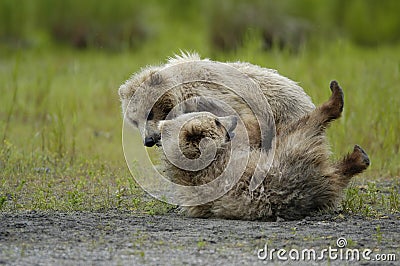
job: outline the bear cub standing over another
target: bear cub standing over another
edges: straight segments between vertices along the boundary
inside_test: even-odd
[[[312,111],[315,107],[310,98],[297,83],[281,75],[277,71],[242,62],[233,62],[221,63],[201,58],[196,54],[183,54],[170,59],[167,64],[156,66],[150,66],[136,73],[119,88],[119,94],[123,113],[128,122],[136,127],[142,122],[146,121],[146,126],[143,141],[144,145],[149,147],[160,144],[160,133],[157,127],[159,121],[164,120],[174,107],[186,100],[196,97],[209,97],[223,102],[234,109],[243,122],[250,137],[250,143],[252,147],[260,147],[260,128],[253,111],[242,97],[226,87],[227,84],[236,84],[243,94],[249,97],[253,94],[243,82],[243,78],[255,85],[265,97],[271,109],[277,129],[286,124]],[[221,116],[216,107],[212,106],[199,106],[183,107],[182,113],[206,111]],[[174,88],[164,93],[160,98],[156,97],[157,92],[167,88]],[[150,112],[146,112],[146,103],[155,101]],[[138,93],[137,97],[132,97],[143,88],[145,93]],[[259,107],[265,104],[261,98]],[[176,86],[176,80],[180,80],[180,85]],[[189,76],[181,76],[186,72]]]
[[[327,210],[336,207],[342,192],[354,175],[360,173],[368,167],[370,162],[368,156],[359,145],[355,145],[353,152],[344,157],[341,161],[334,163],[330,162],[329,157],[330,153],[324,131],[330,122],[340,117],[344,106],[343,92],[336,81],[332,81],[330,85],[332,94],[329,100],[310,113],[280,128],[277,133],[275,155],[273,163],[262,184],[253,192],[249,192],[249,184],[260,154],[261,149],[252,149],[246,169],[238,182],[226,194],[214,201],[201,205],[183,207],[189,216],[196,217],[213,217],[233,219],[275,221],[279,218],[287,220],[300,219],[316,211]],[[162,142],[172,136],[167,133],[179,124],[180,128],[179,141],[179,146],[183,154],[190,158],[195,158],[200,156],[201,139],[205,137],[211,138],[214,142],[207,142],[202,148],[203,152],[210,148],[206,145],[216,145],[217,149],[214,161],[204,169],[197,171],[189,171],[180,169],[172,164],[165,157],[165,166],[167,175],[173,182],[188,186],[197,186],[205,184],[215,179],[223,172],[228,161],[242,160],[241,156],[230,156],[231,138],[237,122],[233,116],[218,117],[208,112],[184,114],[173,120],[164,120],[159,123],[159,129],[162,133]],[[188,120],[182,126],[181,119]],[[189,198],[194,195],[180,195]]]

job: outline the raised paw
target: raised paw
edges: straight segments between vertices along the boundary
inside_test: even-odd
[[[340,88],[337,81],[335,80],[334,80],[330,82],[330,88],[333,93],[334,90],[338,90],[336,89]]]
[[[332,118],[339,118],[343,110],[344,104],[344,95],[343,91],[339,85],[337,81],[333,80],[335,81],[331,81],[330,86],[330,88],[332,92],[332,94],[329,100],[329,106],[332,113]]]
[[[370,165],[370,160],[367,154],[360,146],[356,144],[354,147],[353,152],[353,154],[356,154],[356,157],[358,161],[358,165],[361,167],[364,167],[363,171],[364,170]]]
[[[367,169],[370,164],[370,160],[367,154],[359,145],[355,145],[352,153],[345,156],[343,160],[339,163],[337,168],[340,175],[344,177],[349,178]]]

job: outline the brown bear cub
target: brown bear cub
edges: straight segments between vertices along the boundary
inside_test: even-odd
[[[183,207],[189,216],[196,217],[213,217],[233,219],[275,221],[279,219],[291,220],[304,218],[316,211],[325,211],[336,207],[343,190],[348,184],[352,177],[366,169],[369,165],[369,158],[360,146],[356,145],[351,153],[338,162],[332,163],[329,159],[330,152],[325,134],[325,130],[330,122],[340,117],[344,103],[343,92],[336,81],[332,81],[330,87],[332,94],[329,100],[308,114],[278,130],[276,137],[276,143],[275,154],[272,165],[261,185],[254,191],[249,191],[249,184],[260,155],[261,149],[251,149],[247,167],[237,183],[223,196],[211,202],[196,206],[189,206]],[[219,117],[207,112],[186,114],[173,120],[160,121],[159,128],[163,135],[162,142],[171,136],[168,132],[173,130],[179,120],[186,119],[188,123],[180,123],[179,148],[186,157],[195,158],[200,156],[201,151],[207,151],[207,145],[213,145],[217,147],[214,161],[202,170],[190,171],[180,169],[165,159],[166,173],[176,183],[188,186],[197,186],[206,184],[218,177],[223,171],[229,160],[244,160],[239,155],[230,153],[231,138],[236,125],[235,116]],[[200,142],[205,136],[215,141],[204,144]],[[183,197],[191,198],[191,194]]]
[[[259,147],[261,142],[260,138],[260,128],[253,109],[249,105],[248,99],[254,97],[254,91],[250,90],[249,84],[255,85],[250,87],[257,88],[265,98],[259,97],[257,106],[264,107],[266,100],[274,117],[276,129],[316,109],[310,98],[297,83],[281,75],[275,70],[264,68],[244,62],[230,62],[222,63],[200,58],[198,54],[183,54],[170,59],[166,64],[158,66],[150,66],[141,70],[120,86],[119,93],[124,119],[135,127],[140,127],[140,123],[146,123],[143,138],[144,145],[150,147],[160,144],[160,133],[157,127],[159,120],[166,120],[168,116],[177,105],[182,108],[181,113],[185,113],[207,111],[219,116],[223,116],[215,106],[190,105],[186,106],[181,103],[195,97],[209,97],[224,102],[234,110],[243,121],[243,125],[238,126],[237,132],[244,126],[250,137],[250,143],[252,147]],[[159,99],[157,93],[169,88]],[[241,93],[234,92],[231,87],[236,87]],[[146,106],[152,102],[150,110]]]

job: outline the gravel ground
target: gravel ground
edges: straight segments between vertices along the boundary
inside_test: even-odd
[[[103,213],[81,212],[64,213],[56,212],[34,212],[0,213],[0,264],[11,265],[181,265],[260,265],[272,263],[270,258],[261,259],[265,254],[261,249],[267,245],[268,253],[273,249],[285,249],[286,253],[281,255],[288,261],[279,260],[275,251],[272,264],[322,264],[341,265],[349,263],[344,259],[329,260],[327,251],[321,260],[307,260],[294,261],[289,258],[289,254],[296,255],[291,249],[297,249],[301,255],[302,249],[314,249],[319,257],[323,249],[338,249],[332,256],[340,256],[340,250],[359,249],[361,259],[356,263],[364,265],[376,264],[375,254],[395,254],[396,261],[378,262],[382,265],[400,265],[400,215],[385,216],[378,219],[371,219],[355,216],[350,217],[339,214],[318,216],[299,221],[283,222],[253,222],[247,221],[186,218],[174,213],[159,216],[143,215],[119,211],[111,211]],[[336,243],[339,237],[347,238],[347,246],[339,250]],[[370,261],[363,259],[361,252],[371,248]]]

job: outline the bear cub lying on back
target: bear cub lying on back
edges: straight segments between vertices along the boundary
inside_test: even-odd
[[[330,122],[340,117],[344,106],[343,92],[336,81],[330,83],[332,94],[329,100],[310,113],[280,128],[277,133],[275,154],[272,165],[261,185],[255,191],[249,192],[249,184],[260,154],[264,152],[259,149],[251,149],[246,169],[239,180],[225,195],[211,202],[196,206],[183,207],[188,215],[194,217],[213,217],[233,219],[275,221],[279,218],[287,220],[300,219],[316,211],[326,210],[336,207],[342,192],[352,177],[366,169],[369,165],[369,158],[362,148],[356,144],[352,153],[347,155],[338,162],[332,163],[329,159],[330,152],[326,141],[325,130]],[[206,152],[211,146],[216,147],[215,159],[206,168],[196,171],[183,170],[171,163],[165,158],[165,166],[168,177],[176,183],[188,186],[197,186],[207,184],[219,176],[224,170],[229,160],[233,160],[235,166],[235,160],[242,160],[241,156],[231,156],[230,147],[237,121],[235,116],[219,117],[207,112],[185,114],[172,120],[164,120],[159,123],[163,143],[173,136],[170,132],[174,130],[179,124],[180,130],[179,137],[179,148],[187,158],[197,158],[201,155],[201,151]],[[204,137],[211,138],[211,142],[200,143]],[[190,199],[192,195],[181,195]],[[188,121],[182,124],[182,120]]]

